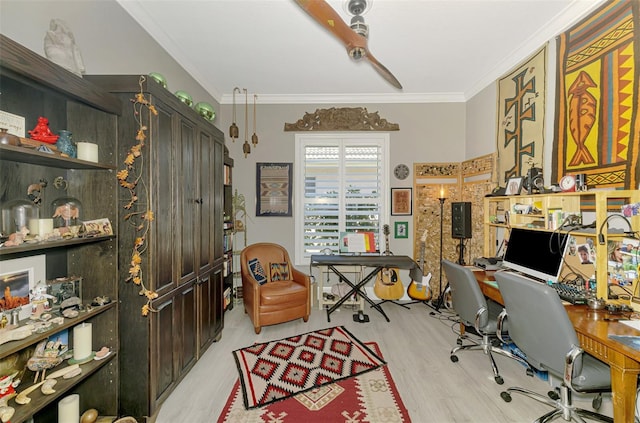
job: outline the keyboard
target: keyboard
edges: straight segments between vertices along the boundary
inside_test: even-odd
[[[559,282],[559,283],[552,284],[561,299],[575,305],[586,305],[589,297],[589,292],[582,287],[575,285],[563,283]]]

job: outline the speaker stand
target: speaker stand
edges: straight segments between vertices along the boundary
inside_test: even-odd
[[[464,260],[465,246],[464,244],[465,238],[460,238],[459,241],[459,248],[458,246],[459,255],[457,263],[463,266],[466,265]]]

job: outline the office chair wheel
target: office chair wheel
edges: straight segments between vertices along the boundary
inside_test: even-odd
[[[512,401],[512,397],[511,396],[508,392],[504,391],[500,393],[501,398],[507,403]]]
[[[602,404],[602,396],[603,395],[599,394],[592,400],[592,406],[594,410],[599,410]]]
[[[527,368],[526,371],[526,375],[532,377],[534,376],[534,373],[532,369],[531,368]]]
[[[456,355],[451,355],[450,358],[450,360],[454,363],[458,362],[459,359],[458,358]]]
[[[494,379],[496,383],[500,385],[504,384],[504,379],[500,376],[496,376]]]
[[[457,345],[462,345],[463,343],[462,339],[458,338],[456,341]]]
[[[561,398],[560,397],[557,391],[548,391],[547,395],[548,395],[549,398],[555,401],[556,401]]]

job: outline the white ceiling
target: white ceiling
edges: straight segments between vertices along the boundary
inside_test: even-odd
[[[337,39],[313,20],[292,0],[118,0],[122,7],[220,103],[229,105],[234,87],[247,88],[249,92],[258,94],[258,103],[403,103],[445,101],[465,101],[484,88],[602,2],[602,0],[368,0],[368,9],[364,16],[369,28],[369,50],[402,82],[403,90],[397,90],[380,77],[366,61],[354,62]],[[349,23],[351,17],[346,11],[347,0],[329,0],[329,4]]]

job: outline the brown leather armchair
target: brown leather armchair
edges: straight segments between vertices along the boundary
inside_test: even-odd
[[[262,326],[277,324],[301,318],[307,323],[310,313],[310,277],[293,267],[287,251],[282,246],[272,243],[257,243],[245,247],[240,255],[243,300],[245,311],[252,320],[256,334],[260,333]],[[271,263],[288,263],[288,277],[283,280],[271,280]],[[257,258],[264,272],[265,283],[259,283],[250,267],[249,262]]]

